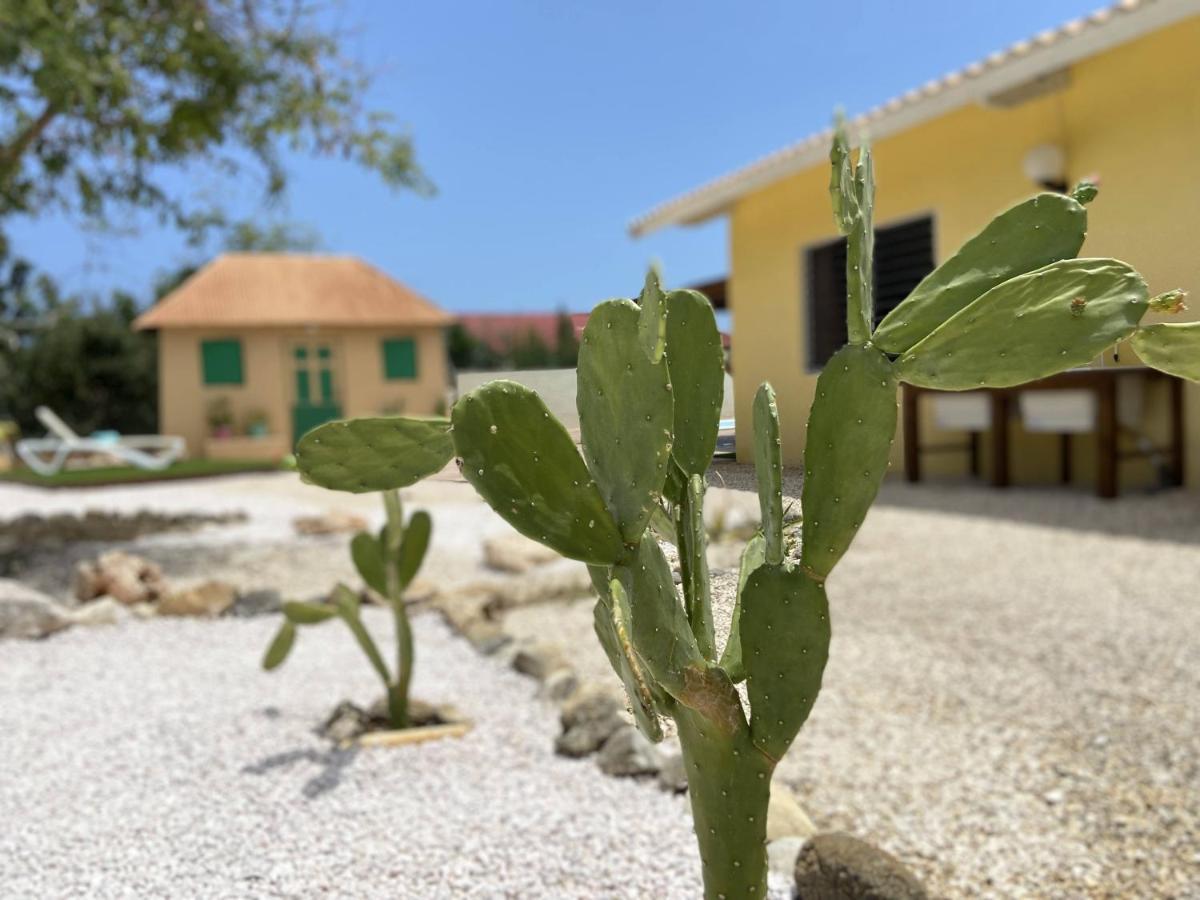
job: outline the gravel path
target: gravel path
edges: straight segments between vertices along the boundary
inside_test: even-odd
[[[378,690],[355,645],[336,627],[307,630],[284,668],[268,676],[256,667],[275,620],[157,621],[66,633],[47,641],[5,644],[0,659],[0,894],[10,897],[210,897],[553,898],[694,898],[699,893],[698,866],[685,799],[664,794],[651,785],[603,776],[591,761],[568,761],[552,754],[555,712],[534,697],[535,683],[479,656],[432,617],[418,617],[417,696],[455,703],[478,723],[468,737],[401,749],[336,752],[312,734],[313,725],[342,697],[369,700]],[[384,616],[370,610],[372,628],[384,630]]]

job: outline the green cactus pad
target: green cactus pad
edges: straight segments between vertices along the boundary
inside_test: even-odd
[[[1063,260],[1017,277],[993,288],[946,321],[901,357],[897,364],[897,377],[915,385],[946,390],[968,390],[980,387],[1010,387],[1088,363],[1107,348],[1132,334],[1148,305],[1148,292],[1143,278],[1127,264],[1111,259]]]
[[[577,401],[584,454],[593,477],[627,545],[640,540],[665,481],[672,440],[672,393],[667,365],[652,363],[639,342],[639,309],[628,300],[613,300],[600,303],[591,313],[583,333],[578,360]]]
[[[850,147],[843,117],[839,114],[836,119],[830,155],[831,167],[830,193],[835,223],[840,233],[846,235],[851,231],[858,216],[858,204],[855,186],[854,171],[850,158]]]
[[[658,274],[652,266],[647,273],[643,289],[639,297],[639,313],[638,330],[643,349],[648,359],[656,365],[660,362],[664,354],[666,343],[666,313],[665,298],[660,286]]]
[[[674,444],[671,455],[685,476],[704,475],[711,464],[717,441],[724,388],[724,353],[712,306],[702,294],[689,290],[675,290],[667,295],[666,359],[670,374],[674,404]]]
[[[999,215],[979,233],[967,241],[955,254],[922,280],[909,296],[883,319],[872,338],[876,346],[888,353],[897,354],[907,351],[953,315],[994,287],[1010,279],[1057,261],[1074,258],[1083,244],[1087,228],[1087,211],[1075,199],[1059,194],[1043,193],[1014,206]]]
[[[285,620],[277,632],[266,652],[262,661],[262,668],[267,671],[271,671],[281,665],[286,659],[294,646],[296,635],[296,627],[291,621]]]
[[[419,419],[400,417],[370,417],[326,423],[306,433],[297,444],[296,454],[297,466],[304,480],[329,489],[357,493],[380,491],[405,487],[441,470],[454,455],[447,419]]]
[[[413,579],[419,570],[428,549],[432,528],[432,520],[428,513],[423,510],[417,510],[409,519],[404,531],[396,564],[399,588],[403,590]]]
[[[385,663],[374,641],[361,620],[359,596],[345,586],[340,584],[335,587],[333,596],[337,614],[345,623],[366,655],[372,667],[385,683],[390,683],[390,676]]]
[[[874,224],[873,208],[875,187],[872,157],[869,144],[862,141],[854,182],[857,213],[847,239],[847,320],[849,341],[861,344],[869,339],[874,323]]]
[[[706,717],[682,707],[675,715],[688,782],[688,792],[703,870],[706,900],[742,898],[760,900],[767,895],[766,843],[767,813],[773,765],[752,743],[743,716],[734,732],[725,734],[718,731]]]
[[[779,564],[783,557],[783,541],[782,468],[778,413],[774,391],[770,384],[764,383],[758,387],[753,404],[754,444],[754,458],[763,532],[766,543],[766,560],[773,564]]]
[[[1135,331],[1132,340],[1132,346],[1143,362],[1154,368],[1175,376],[1200,383],[1200,322],[1186,323],[1160,323],[1142,327]]]
[[[388,595],[383,543],[380,538],[366,532],[358,532],[351,541],[351,556],[356,569],[363,580],[368,586],[383,596]]]
[[[830,632],[828,603],[824,587],[798,568],[790,570],[769,564],[760,567],[751,574],[743,591],[740,625],[751,710],[750,729],[753,743],[774,760],[780,759],[794,739],[816,700],[828,655]]]
[[[706,484],[702,475],[691,475],[688,491],[680,508],[682,515],[679,551],[685,609],[701,655],[710,660],[715,659],[715,640],[711,606],[710,575],[707,562],[707,540],[703,512],[703,500]]]
[[[485,501],[518,531],[570,558],[603,565],[613,564],[624,552],[620,535],[570,436],[534,391],[514,382],[502,380],[490,382],[459,399],[452,412],[454,444],[461,458],[463,474]]]
[[[807,428],[802,495],[803,514],[801,552],[802,563],[814,577],[825,578],[848,549],[875,498],[887,468],[897,420],[896,396],[897,385],[892,365],[882,353],[869,346],[845,346],[829,360],[818,379]]]
[[[653,536],[648,536],[638,544],[637,553],[628,565],[615,566],[613,572],[629,599],[632,645],[652,678],[667,694],[711,720],[716,728],[730,734],[742,713],[736,689],[720,669],[707,663],[700,653],[674,586],[670,567]]]
[[[645,737],[653,742],[660,742],[664,736],[648,676],[633,649],[629,633],[629,613],[628,600],[618,581],[597,602],[593,610],[594,629],[613,669],[623,683],[636,724]]]
[[[281,609],[288,621],[298,625],[308,625],[321,623],[337,616],[338,612],[336,607],[331,604],[293,601],[287,601],[282,604]]]
[[[765,540],[762,532],[756,532],[745,545],[740,559],[737,595],[731,619],[729,636],[719,663],[733,682],[737,683],[745,679],[740,623],[742,596],[747,581],[752,573],[765,563]]]

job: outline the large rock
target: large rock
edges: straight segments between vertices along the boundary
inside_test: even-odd
[[[520,574],[556,559],[557,555],[554,551],[533,540],[514,531],[486,539],[483,546],[485,563],[490,567],[499,571]]]
[[[608,775],[617,776],[631,776],[654,775],[659,771],[660,760],[656,747],[633,726],[624,725],[612,733],[604,743],[596,757],[599,768]]]
[[[795,863],[796,897],[800,900],[927,900],[928,894],[914,875],[895,857],[865,842],[845,833],[831,833],[814,836],[802,849]]]
[[[68,612],[49,596],[18,582],[8,579],[0,579],[0,638],[37,639],[66,628],[71,624]]]
[[[100,555],[95,561],[85,561],[77,564],[74,580],[74,595],[79,602],[86,602],[104,596],[109,596],[126,605],[160,601],[169,591],[168,585],[159,566],[141,557],[121,551],[111,551]]]
[[[767,831],[768,841],[791,836],[809,838],[816,834],[817,830],[789,788],[777,781],[772,783],[768,808]]]
[[[677,748],[660,750],[661,761],[657,777],[657,782],[660,788],[670,793],[683,793],[687,791],[688,785],[685,761],[681,751]]]
[[[160,615],[169,616],[214,617],[224,614],[236,601],[236,590],[232,585],[222,581],[210,580],[170,594],[160,602],[158,611]]]
[[[621,703],[608,691],[592,684],[579,690],[564,704],[560,716],[562,732],[556,740],[555,747],[558,754],[574,757],[586,756],[597,751],[614,732],[627,724]]]
[[[342,511],[337,510],[318,514],[298,516],[292,519],[293,529],[300,535],[322,535],[344,533],[355,533],[368,530],[368,523],[362,516]]]
[[[572,561],[563,562],[519,577],[502,579],[492,587],[489,610],[504,610],[533,604],[572,599],[592,595],[593,587],[585,565]]]
[[[235,617],[255,617],[277,613],[281,610],[283,599],[280,591],[270,588],[265,588],[238,594],[232,606],[227,610],[226,614]]]
[[[498,623],[484,618],[475,618],[468,621],[461,630],[462,636],[466,638],[479,653],[486,655],[492,655],[512,642],[513,638],[502,629]]]

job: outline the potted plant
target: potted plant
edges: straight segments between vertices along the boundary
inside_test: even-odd
[[[211,436],[218,438],[228,438],[233,436],[233,429],[234,417],[231,403],[228,397],[220,396],[209,401],[206,412],[206,419]]]
[[[245,416],[245,432],[249,437],[262,438],[269,435],[269,421],[266,412],[260,409],[253,409]]]

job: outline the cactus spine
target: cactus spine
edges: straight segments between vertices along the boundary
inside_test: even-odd
[[[826,582],[858,532],[883,478],[896,425],[896,393],[900,381],[957,389],[1019,383],[1076,365],[1131,334],[1150,364],[1197,377],[1195,327],[1138,326],[1149,304],[1145,283],[1129,266],[1114,260],[1076,260],[1094,187],[1082,184],[1072,197],[1039,196],[1004,213],[928,278],[875,331],[873,317],[873,166],[868,146],[853,164],[845,129],[839,124],[833,141],[831,195],[837,228],[848,237],[848,343],[822,371],[809,418],[802,500],[804,512],[799,560],[784,541],[779,415],[770,385],[761,386],[754,400],[754,453],[763,525],[743,551],[736,600],[727,643],[719,649],[714,638],[703,527],[704,476],[716,440],[723,376],[719,337],[708,301],[692,291],[663,291],[652,271],[637,303],[607,300],[593,312],[581,348],[577,396],[583,455],[535,393],[512,382],[490,382],[461,398],[453,409],[451,438],[467,481],[516,529],[569,557],[586,561],[599,597],[594,610],[595,632],[628,694],[638,727],[651,740],[662,739],[661,717],[674,718],[681,738],[707,898],[762,898],[766,890],[766,821],[771,775],[816,703],[828,654],[831,622]],[[678,593],[659,539],[677,545],[683,586]],[[348,454],[324,460],[321,477],[361,482],[335,465]],[[1162,310],[1182,305],[1174,294],[1156,298]],[[747,680],[748,710],[734,685]],[[425,434],[417,459],[438,437]]]

